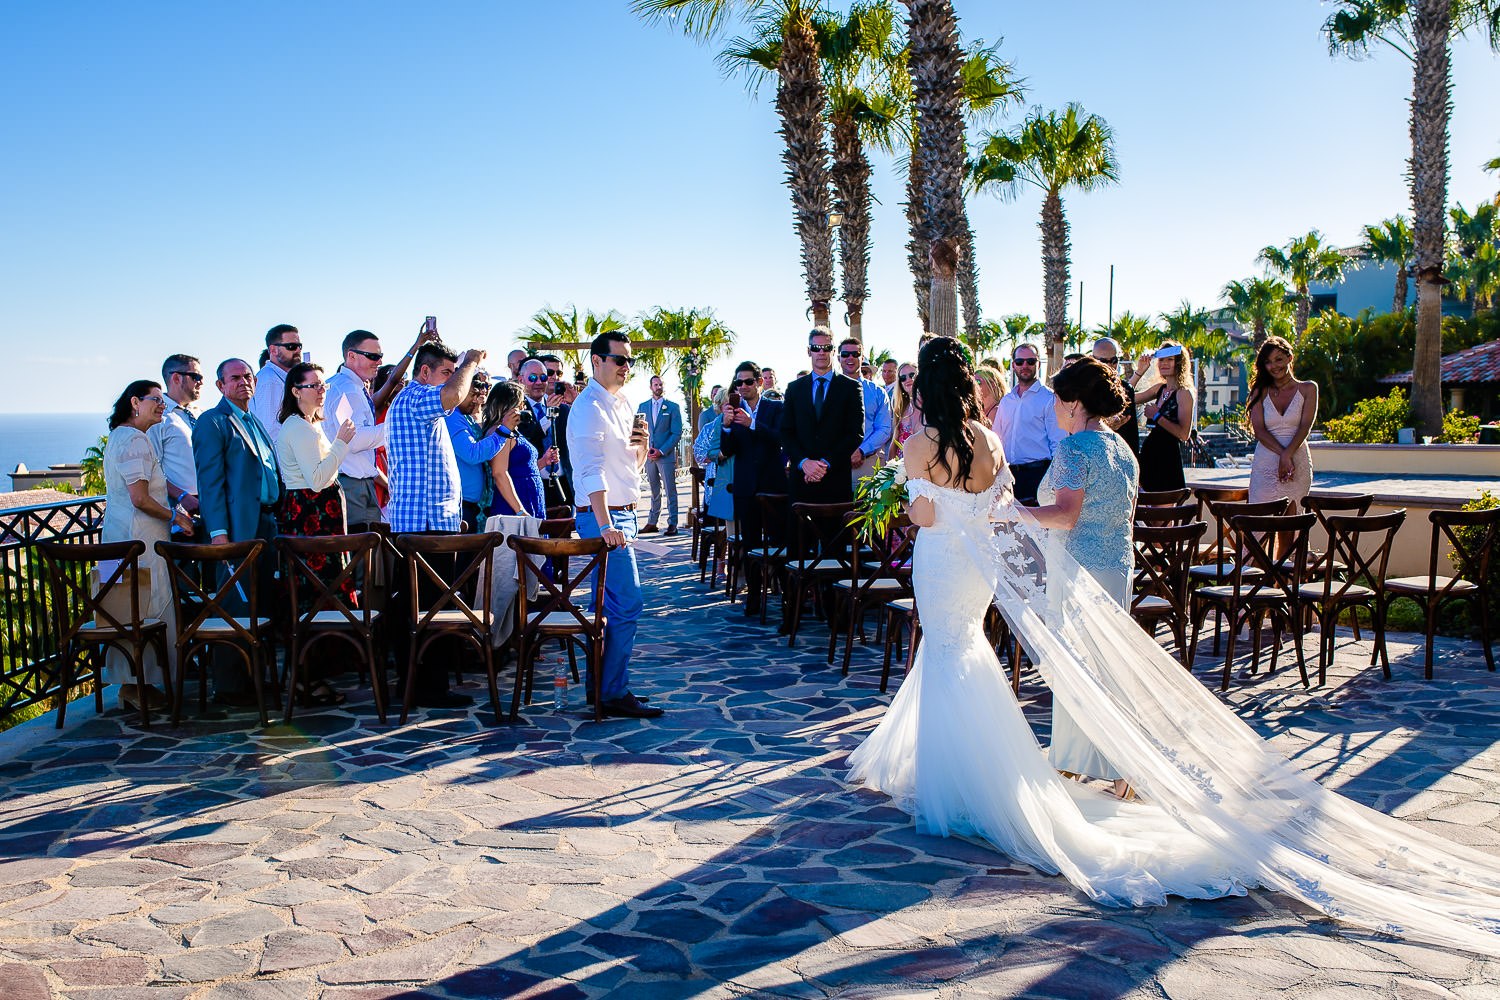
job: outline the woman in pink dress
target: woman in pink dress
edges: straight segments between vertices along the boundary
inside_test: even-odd
[[[903,363],[898,370],[898,379],[891,397],[891,406],[894,425],[891,448],[887,451],[893,461],[902,456],[905,441],[922,426],[920,416],[916,407],[913,403],[913,385],[917,370],[915,364]]]
[[[1278,336],[1269,336],[1257,353],[1255,371],[1246,404],[1246,413],[1257,444],[1252,460],[1249,490],[1249,501],[1260,502],[1286,497],[1293,501],[1289,513],[1298,513],[1311,485],[1311,457],[1306,441],[1318,409],[1318,386],[1310,381],[1298,380],[1293,373],[1293,350],[1289,342]]]

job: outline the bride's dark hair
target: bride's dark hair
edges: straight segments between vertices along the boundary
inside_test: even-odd
[[[920,349],[914,391],[920,400],[923,423],[937,434],[937,461],[955,484],[967,484],[970,478],[974,456],[974,433],[967,421],[980,419],[976,386],[968,352],[956,339],[940,336],[929,341]],[[950,455],[956,466],[950,465]]]

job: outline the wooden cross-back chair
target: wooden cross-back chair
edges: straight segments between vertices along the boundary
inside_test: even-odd
[[[1379,657],[1386,680],[1391,677],[1385,641],[1384,607],[1379,598],[1379,585],[1384,579],[1395,537],[1406,516],[1404,508],[1384,515],[1370,516],[1317,515],[1328,531],[1329,543],[1321,572],[1322,580],[1305,582],[1299,590],[1305,605],[1315,611],[1320,625],[1319,662],[1319,685],[1325,683],[1327,666],[1334,656],[1336,645],[1335,627],[1340,614],[1347,609],[1357,624],[1357,608],[1364,607],[1370,611],[1374,638],[1371,666]]]
[[[543,539],[512,535],[506,542],[515,551],[520,574],[514,642],[517,656],[517,669],[509,718],[516,722],[524,688],[525,704],[532,703],[536,653],[549,637],[564,641],[575,681],[578,676],[574,648],[582,645],[592,689],[590,693],[596,722],[602,721],[602,663],[605,620],[603,604],[609,548],[602,539]],[[576,574],[570,572],[546,574],[544,564],[568,566],[574,557],[587,559]],[[573,597],[585,579],[593,581],[589,602],[581,608]],[[534,581],[537,598],[528,598]]]
[[[789,613],[788,647],[794,646],[801,619],[802,607],[809,594],[817,595],[820,587],[851,576],[853,571],[854,529],[851,519],[854,504],[846,502],[829,504],[795,503],[791,506],[794,547],[787,551],[783,601],[790,601]]]
[[[839,631],[845,634],[842,674],[847,676],[852,656],[852,646],[857,628],[862,629],[863,617],[868,609],[907,597],[913,597],[911,558],[917,530],[906,514],[901,514],[866,545],[862,544],[858,531],[851,534],[851,577],[833,581],[829,613],[830,631],[827,662],[833,662]],[[840,606],[844,610],[842,630],[836,628]]]
[[[1200,540],[1208,528],[1205,522],[1193,521],[1187,524],[1139,525],[1134,528],[1135,566],[1129,609],[1134,619],[1154,635],[1156,623],[1165,622],[1171,630],[1184,667],[1191,671],[1194,658],[1194,648],[1187,642],[1190,623],[1189,594],[1189,572]]]
[[[412,631],[400,723],[405,725],[415,698],[417,666],[430,644],[450,636],[476,648],[485,666],[495,710],[500,710],[492,642],[492,618],[489,595],[494,550],[502,537],[495,533],[448,535],[400,534],[394,540],[407,565],[407,593]],[[432,564],[431,556],[450,555],[464,568],[455,572],[450,583]],[[433,594],[429,607],[423,609],[423,590]],[[465,595],[471,592],[476,595],[472,601]]]

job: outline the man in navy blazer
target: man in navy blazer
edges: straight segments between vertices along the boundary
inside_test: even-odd
[[[762,370],[752,362],[746,361],[737,366],[730,389],[740,394],[741,405],[733,410],[726,402],[720,449],[727,456],[735,456],[733,482],[729,485],[743,548],[747,550],[766,546],[780,547],[785,534],[785,522],[765,523],[757,493],[786,494],[788,484],[785,458],[781,444],[780,431],[783,403],[763,396],[761,386]],[[763,581],[747,569],[745,614],[759,613]]]
[[[280,498],[281,484],[270,434],[249,408],[256,386],[256,377],[250,366],[242,359],[229,359],[218,365],[216,384],[224,399],[197,419],[192,436],[195,468],[198,476],[200,514],[209,543],[223,544],[260,538],[268,542],[258,564],[261,607],[268,613],[276,557],[268,545],[276,533],[273,508]],[[235,705],[248,703],[249,680],[239,659],[224,649],[225,656],[216,655],[213,670],[216,700]],[[224,603],[229,614],[246,614],[249,606],[237,597]]]
[[[682,433],[682,414],[677,404],[664,398],[664,384],[660,376],[652,376],[650,384],[653,397],[639,405],[637,413],[646,414],[649,442],[646,469],[647,478],[651,493],[651,506],[646,525],[641,529],[642,533],[657,532],[661,505],[661,493],[665,490],[667,496],[668,524],[665,535],[677,535],[678,505],[676,483],[677,449]]]

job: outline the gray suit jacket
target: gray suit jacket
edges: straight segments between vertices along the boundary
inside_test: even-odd
[[[198,479],[200,511],[208,541],[215,532],[226,532],[231,542],[239,542],[256,538],[260,519],[261,462],[248,436],[228,410],[233,404],[222,398],[220,403],[199,417],[192,435],[194,458]]]
[[[663,399],[660,414],[654,426],[649,426],[652,402],[648,400],[639,405],[638,412],[647,415],[650,445],[665,455],[674,455],[682,433],[682,419],[680,407],[670,400]]]

